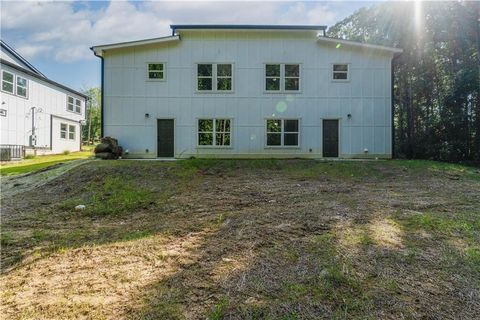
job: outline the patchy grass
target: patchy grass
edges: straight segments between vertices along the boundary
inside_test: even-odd
[[[68,153],[66,154],[50,155],[31,157],[26,157],[26,159],[20,161],[16,161],[9,163],[5,163],[1,165],[0,170],[0,175],[16,175],[36,172],[37,171],[62,163],[74,160],[85,159],[93,155],[92,154],[91,151],[83,151],[81,152]]]
[[[450,318],[476,319],[480,314],[480,183],[476,168],[424,161],[326,162],[307,160],[213,160],[193,159],[178,162],[116,161],[94,161],[75,168],[37,189],[5,198],[2,204],[2,267],[0,295],[2,302],[1,313],[11,318],[170,319],[347,319]],[[74,211],[76,204],[86,204],[86,211]]]

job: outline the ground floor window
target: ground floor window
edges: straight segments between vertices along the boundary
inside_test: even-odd
[[[266,128],[267,146],[299,146],[299,119],[268,119],[266,122]]]
[[[60,138],[65,139],[67,139],[67,135],[69,140],[75,140],[76,132],[76,126],[74,125],[68,125],[65,123],[61,123],[60,126]]]
[[[198,146],[231,146],[231,119],[198,119]]]

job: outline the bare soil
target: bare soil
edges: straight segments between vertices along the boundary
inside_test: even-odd
[[[431,169],[427,163],[417,167],[401,161],[332,163],[300,160],[264,161],[189,161],[175,163],[128,161],[95,161],[78,166],[38,187],[4,197],[2,204],[2,261],[0,313],[10,318],[55,319],[316,319],[320,318],[439,319],[478,319],[480,314],[480,173],[475,169],[449,168]],[[117,202],[119,212],[101,206],[121,192],[125,202]],[[73,211],[74,204],[86,204],[87,211]],[[128,192],[140,192],[130,201]],[[114,178],[119,184],[107,182],[106,177]]]

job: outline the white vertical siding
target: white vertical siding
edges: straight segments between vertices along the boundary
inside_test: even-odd
[[[291,156],[322,157],[322,119],[340,119],[340,157],[391,157],[390,66],[392,55],[371,50],[352,49],[317,43],[312,32],[196,31],[182,33],[180,42],[113,50],[105,52],[105,134],[118,138],[123,147],[129,150],[131,155],[142,157],[156,157],[156,118],[175,118],[175,157],[204,156],[247,157]],[[201,62],[234,63],[234,93],[195,93],[196,75],[195,64]],[[301,92],[285,94],[264,93],[264,63],[301,63]],[[215,118],[233,118],[232,147],[227,149],[197,148],[196,135],[196,122],[198,118]],[[300,146],[296,148],[265,148],[265,118],[300,118]],[[166,62],[166,82],[146,81],[146,62]],[[335,82],[331,80],[333,63],[350,63],[350,82]],[[149,113],[151,117],[145,119],[145,113]],[[286,106],[285,110],[276,106]]]

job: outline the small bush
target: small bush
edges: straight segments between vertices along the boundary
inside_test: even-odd
[[[27,156],[26,154],[24,159],[34,159],[36,156],[32,154],[28,154]]]
[[[63,153],[65,155],[69,155],[70,153],[70,151],[68,150],[64,150]]]

